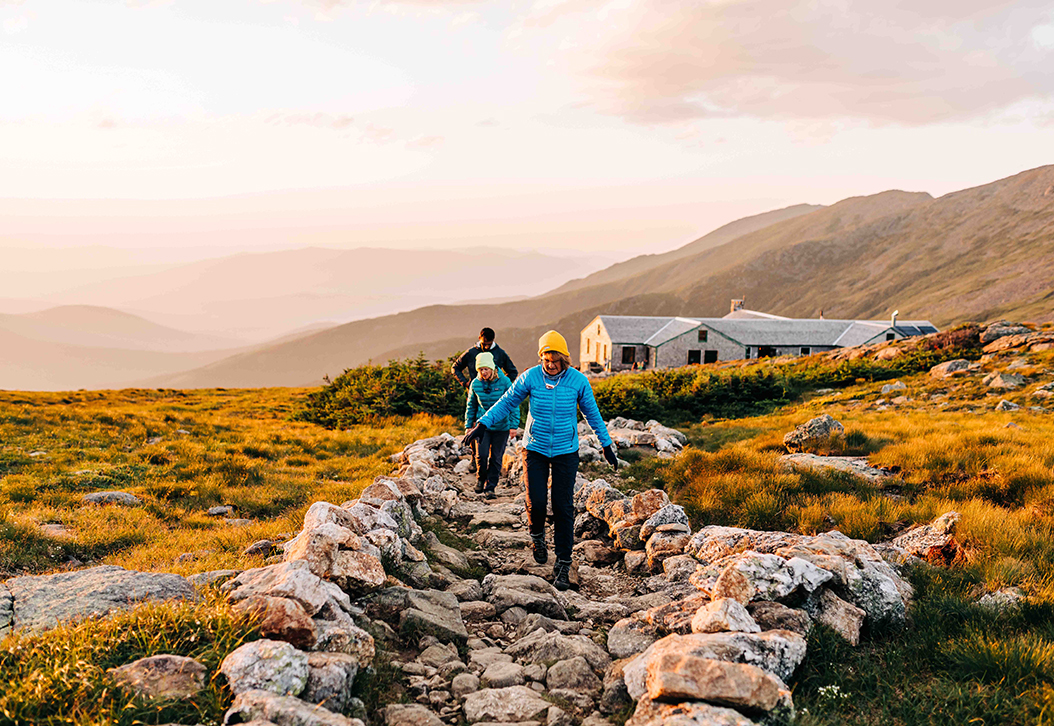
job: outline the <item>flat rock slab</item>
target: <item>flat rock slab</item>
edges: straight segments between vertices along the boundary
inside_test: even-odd
[[[101,491],[87,494],[82,497],[82,503],[87,504],[95,504],[99,505],[112,504],[126,506],[136,506],[141,504],[141,500],[136,496],[126,492],[118,491]]]
[[[868,464],[866,457],[821,456],[808,453],[797,453],[780,456],[780,462],[785,468],[792,469],[830,470],[843,472],[866,480],[872,483],[880,483],[895,476],[888,468],[874,467]]]
[[[257,721],[271,722],[280,726],[364,726],[361,720],[347,717],[330,711],[323,707],[307,703],[295,697],[280,695],[262,690],[250,690],[238,694],[224,718],[224,724],[247,724]]]
[[[152,573],[127,570],[118,566],[104,565],[83,570],[40,576],[24,576],[8,580],[5,584],[13,599],[12,630],[36,632],[50,629],[69,621],[85,618],[103,616],[117,610],[129,609],[144,601],[191,600],[196,599],[196,593],[190,582],[181,576],[168,573]],[[2,627],[3,599],[0,595],[0,630]]]
[[[468,695],[464,704],[465,718],[471,723],[487,722],[510,723],[527,721],[547,711],[551,704],[529,688],[522,686],[513,686],[508,688],[484,689]]]

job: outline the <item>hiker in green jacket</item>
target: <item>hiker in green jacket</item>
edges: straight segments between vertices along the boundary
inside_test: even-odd
[[[477,478],[476,492],[484,493],[488,499],[494,498],[510,430],[519,427],[519,409],[515,408],[504,418],[495,422],[484,430],[476,443],[475,451]],[[501,398],[512,384],[504,372],[496,368],[494,357],[490,352],[481,352],[476,356],[475,363],[478,375],[470,383],[466,402],[465,423],[466,431],[472,429],[480,418]]]

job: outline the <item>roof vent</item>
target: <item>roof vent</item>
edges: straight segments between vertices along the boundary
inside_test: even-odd
[[[730,312],[735,312],[742,309],[744,305],[745,299],[732,299]]]

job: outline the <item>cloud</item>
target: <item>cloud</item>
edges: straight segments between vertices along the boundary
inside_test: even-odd
[[[535,41],[551,45],[549,56],[580,82],[586,106],[636,122],[655,124],[719,117],[798,118],[855,118],[877,123],[921,124],[990,117],[1023,101],[1054,99],[1054,48],[1047,42],[1051,21],[1049,1],[934,0],[853,2],[849,0],[725,0],[673,3],[663,0],[539,0],[511,33],[520,37],[533,31]]]

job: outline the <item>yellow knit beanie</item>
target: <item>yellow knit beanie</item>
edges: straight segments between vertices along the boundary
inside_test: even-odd
[[[567,356],[570,356],[567,344],[563,336],[554,330],[550,330],[541,336],[539,340],[539,358],[546,352],[557,352]]]

